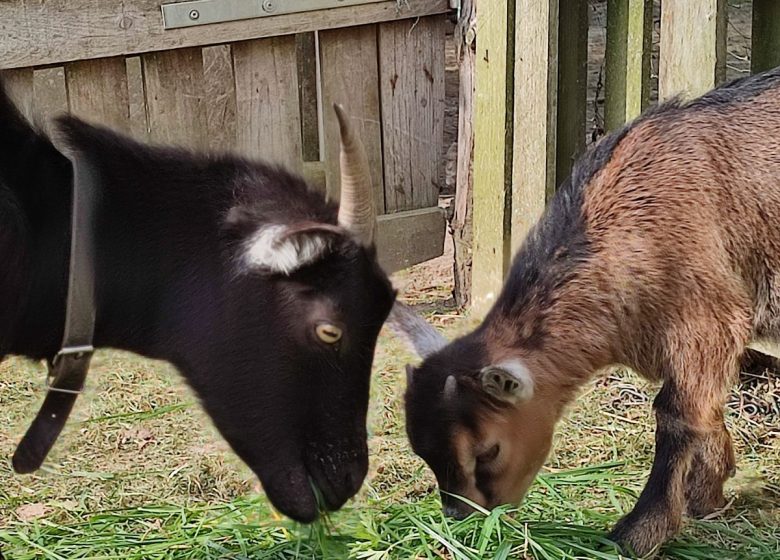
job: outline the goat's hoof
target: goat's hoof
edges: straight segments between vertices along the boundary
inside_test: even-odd
[[[720,495],[703,496],[689,497],[686,509],[686,513],[690,518],[697,519],[702,519],[724,508],[727,503],[721,492]]]
[[[662,545],[678,531],[680,523],[663,514],[649,514],[635,515],[633,511],[618,522],[608,538],[617,544],[626,556],[637,558],[651,558],[655,556]]]

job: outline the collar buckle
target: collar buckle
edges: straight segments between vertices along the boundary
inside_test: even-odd
[[[79,395],[84,392],[83,379],[72,373],[82,369],[86,370],[95,348],[90,345],[78,346],[64,347],[53,358],[48,368],[45,383],[48,392],[55,392],[73,395]],[[66,385],[70,384],[76,387],[59,387],[60,384]]]

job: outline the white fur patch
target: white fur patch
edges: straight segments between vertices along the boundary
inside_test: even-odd
[[[298,234],[287,235],[287,226],[281,225],[274,225],[261,228],[246,242],[246,251],[244,255],[244,264],[250,268],[263,268],[278,273],[288,275],[302,267],[320,259],[328,247],[330,239],[327,235],[320,232],[302,232]]]
[[[532,398],[534,393],[534,381],[530,371],[520,359],[510,359],[484,368],[481,373],[483,388],[498,398],[515,403],[526,401]]]

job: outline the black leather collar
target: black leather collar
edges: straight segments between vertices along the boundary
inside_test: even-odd
[[[69,277],[65,325],[61,350],[48,361],[47,394],[39,412],[15,451],[13,458],[13,468],[18,473],[31,473],[40,467],[64,427],[77,397],[82,391],[93,352],[93,339],[95,320],[94,236],[93,232],[97,190],[97,173],[93,166],[82,154],[70,154],[73,167],[73,197],[71,221],[71,237]]]

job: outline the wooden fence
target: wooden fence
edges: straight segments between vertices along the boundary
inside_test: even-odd
[[[569,172],[574,159],[586,148],[586,81],[589,7],[587,0],[482,0],[477,4],[476,67],[473,210],[474,236],[472,300],[475,312],[484,313],[496,298],[507,272],[511,257],[544,209],[547,200]],[[653,31],[653,11],[660,9],[660,40],[658,70],[658,97],[662,100],[674,95],[696,96],[716,86],[725,79],[727,7],[725,0],[607,0],[604,115],[607,130],[614,129],[637,116],[649,104],[651,35]],[[752,72],[780,65],[780,0],[753,0]]]
[[[162,7],[177,4],[169,0],[126,0],[119,2],[87,0],[0,1],[0,66],[15,98],[28,117],[41,121],[66,110],[148,141],[180,144],[199,149],[230,150],[280,163],[304,175],[334,198],[338,196],[338,133],[330,107],[334,101],[343,103],[354,120],[367,149],[372,168],[376,207],[380,216],[378,243],[381,262],[392,271],[442,254],[445,224],[443,212],[437,206],[443,153],[445,12],[449,10],[448,0],[349,0],[349,6],[310,10],[312,6],[340,5],[326,0],[284,0],[284,5],[268,1],[261,6],[281,12],[276,15],[173,28],[163,22]],[[194,24],[202,12],[224,0],[182,3]],[[239,10],[261,2],[231,2]],[[298,4],[310,11],[286,14]]]

